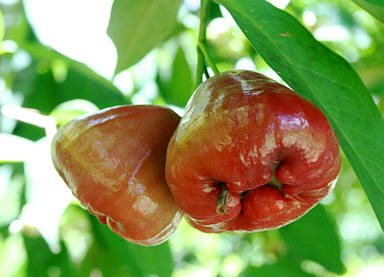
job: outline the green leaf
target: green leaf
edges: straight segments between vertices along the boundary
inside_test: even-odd
[[[328,270],[340,274],[342,274],[345,270],[344,266],[341,260],[341,245],[335,221],[327,213],[323,206],[318,205],[300,219],[278,230],[279,231],[288,248],[289,254],[291,256],[296,260],[305,260],[310,259],[320,264]]]
[[[315,277],[315,275],[310,274],[303,271],[300,266],[293,262],[289,260],[282,258],[284,259],[279,260],[275,263],[271,264],[265,264],[259,267],[248,266],[244,271],[240,273],[239,277],[256,277],[254,276],[261,277],[279,276],[290,277]]]
[[[382,6],[384,7],[384,2],[381,0],[357,0],[363,2],[364,2],[375,5]],[[352,0],[354,1],[356,0]]]
[[[181,46],[178,50],[173,63],[171,80],[168,82],[164,82],[158,75],[157,82],[159,87],[160,93],[164,98],[168,104],[170,104],[181,107],[185,106],[193,92],[193,78],[191,69],[186,59],[185,54]]]
[[[70,259],[70,255],[68,250],[64,242],[62,241],[60,241],[60,246],[61,250],[60,253],[55,255],[55,262],[60,269],[61,276],[75,276],[74,271],[75,273],[75,270],[71,263]]]
[[[36,109],[45,114],[49,114],[55,107],[64,102],[75,99],[82,99],[90,101],[100,109],[118,105],[127,104],[130,102],[124,96],[112,83],[96,73],[86,66],[40,44],[24,44],[23,47],[32,57],[32,61],[30,65],[23,69],[14,73],[12,85],[12,91],[22,94],[24,98],[22,106],[25,107]],[[18,122],[14,133],[33,140],[36,140],[44,136],[44,130],[28,124]],[[59,66],[59,71],[56,66]]]
[[[49,276],[56,276],[55,274],[61,273],[60,277],[61,276],[74,276],[73,271],[69,258],[69,254],[64,244],[65,243],[61,243],[61,249],[60,253],[56,254],[52,253],[47,244],[42,237],[36,234],[30,235],[24,232],[23,237],[24,242],[28,259],[27,266],[27,276],[42,276],[40,277]]]
[[[207,6],[207,22],[206,24],[208,25],[210,21],[214,20],[215,18],[222,17],[222,13],[221,13],[219,5],[211,1],[208,1]]]
[[[76,99],[84,99],[93,103],[101,109],[107,107],[130,103],[124,97],[120,90],[115,87],[111,82],[98,74],[85,65],[69,58],[59,53],[40,44],[32,44],[24,45],[24,49],[31,55],[35,64],[32,64],[32,71],[28,79],[20,80],[26,82],[25,86],[29,86],[29,91],[24,90],[31,99],[31,93],[39,93],[39,91],[32,91],[32,89],[45,91],[45,94],[41,96],[39,101],[44,101],[44,98],[51,98],[54,106],[50,106],[47,112],[51,111],[55,107],[59,104],[66,101]],[[44,86],[39,86],[39,77],[45,78],[47,83],[48,89]],[[59,65],[63,69],[60,77],[57,72],[55,75],[55,68]]]
[[[152,275],[154,274],[158,276],[164,276],[164,277],[172,275],[174,265],[170,250],[168,243],[164,243],[160,245],[148,248],[143,246],[133,244],[129,244],[129,247],[132,253],[135,253],[136,257],[136,263],[143,269],[145,269],[146,275]]]
[[[104,276],[150,276],[154,275],[162,277],[172,276],[173,262],[168,244],[164,243],[158,246],[150,247],[146,247],[135,245],[124,240],[114,233],[107,227],[103,225],[93,216],[89,214],[94,236],[94,243],[88,253],[85,261],[82,266],[82,274],[86,275],[88,270],[97,267],[101,270]]]
[[[353,1],[358,5],[367,11],[376,18],[381,21],[384,22],[384,1],[380,0],[351,0]]]
[[[27,255],[28,257],[27,276],[48,276],[48,268],[53,265],[54,254],[50,250],[43,238],[39,236],[35,237],[23,234],[23,237]],[[36,253],[40,253],[37,256]]]
[[[228,9],[246,36],[264,59],[295,91],[317,105],[325,114],[336,131],[342,147],[355,172],[362,184],[368,196],[370,202],[383,229],[384,229],[384,210],[381,205],[384,201],[384,138],[384,121],[371,96],[359,77],[349,64],[341,57],[314,39],[312,35],[291,15],[277,8],[265,1],[254,1],[216,0]]]
[[[8,24],[6,32],[7,39],[15,41],[20,49],[22,49],[25,43],[36,43],[38,40],[33,29],[28,20],[26,16],[25,11],[21,2],[17,5],[13,7],[17,8],[13,11],[15,12],[13,16],[17,15],[18,19],[17,21],[13,22],[13,24]],[[4,12],[5,14],[5,9]]]
[[[128,68],[139,61],[151,50],[155,47],[172,32],[177,20],[177,13],[182,2],[181,0],[143,0],[139,1],[133,0],[115,0],[112,7],[108,29],[108,33],[116,47],[118,55],[118,61],[116,69],[116,73]]]

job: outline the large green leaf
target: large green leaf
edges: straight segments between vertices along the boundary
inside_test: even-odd
[[[118,89],[108,80],[96,73],[85,65],[69,58],[59,53],[40,44],[36,43],[34,44],[28,44],[23,46],[26,51],[31,54],[34,62],[30,74],[30,79],[23,80],[30,89],[27,91],[24,90],[30,98],[36,96],[31,94],[40,92],[31,90],[34,88],[35,90],[42,89],[46,91],[39,101],[44,101],[45,98],[54,98],[54,105],[70,100],[79,98],[87,100],[93,103],[100,108],[130,103],[124,97],[120,90]],[[49,87],[44,89],[44,86],[39,86],[39,78],[44,76],[50,84],[44,84]],[[54,73],[56,67],[62,67],[62,77],[57,78]],[[40,70],[44,65],[47,66],[47,70]],[[15,79],[15,83],[20,80]],[[49,111],[54,108],[50,107]]]
[[[341,245],[335,221],[329,216],[321,205],[319,205],[314,208],[302,218],[278,230],[279,231],[288,248],[290,255],[296,260],[312,260],[320,264],[330,271],[341,274],[346,270],[341,260]]]
[[[146,247],[135,245],[124,240],[112,232],[109,228],[102,224],[93,216],[89,214],[94,236],[94,243],[89,251],[85,260],[82,265],[81,276],[88,276],[91,269],[95,267],[99,268],[102,272],[104,276],[134,276],[138,277],[143,276],[154,276],[164,277],[171,276],[173,269],[173,262],[168,244],[164,242],[162,245],[151,247]]]
[[[265,1],[241,0],[216,0],[228,9],[246,36],[264,59],[296,92],[313,102],[324,112],[337,132],[341,145],[347,157],[351,163],[367,194],[382,228],[384,228],[384,143],[384,121],[366,88],[359,77],[349,64],[341,57],[314,39],[310,32],[305,29],[294,17]]]
[[[365,9],[367,11],[379,20],[383,22],[384,22],[384,1],[380,0],[351,0],[353,1],[358,5]]]
[[[36,109],[43,113],[48,114],[58,105],[64,102],[75,99],[82,99],[90,101],[100,109],[117,105],[128,104],[129,102],[117,88],[112,83],[96,73],[86,66],[40,44],[35,43],[31,44],[23,44],[23,48],[32,56],[32,61],[30,65],[25,68],[14,73],[12,85],[12,90],[16,93],[22,93],[24,98],[23,105],[25,107]],[[19,122],[16,127],[15,134],[34,140],[41,138],[44,134],[44,130],[37,127]],[[62,76],[55,76],[55,66],[60,68]]]
[[[133,0],[115,0],[112,7],[108,29],[108,33],[117,48],[118,58],[116,73],[120,72],[141,60],[148,52],[156,46],[172,32],[177,20],[177,13],[182,2],[181,0],[143,0],[139,1]]]

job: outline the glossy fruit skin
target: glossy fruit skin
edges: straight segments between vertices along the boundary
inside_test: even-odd
[[[136,244],[148,246],[156,245],[165,241],[176,229],[182,216],[172,196],[166,183],[164,174],[166,149],[172,134],[179,123],[180,117],[170,109],[151,105],[125,105],[106,109],[92,115],[73,120],[61,127],[52,142],[52,157],[55,167],[74,195],[81,203],[85,207],[103,223],[108,225],[113,231],[125,239]]]
[[[332,191],[336,183],[341,165],[338,140],[326,117],[318,108],[286,87],[260,74],[249,71],[240,70],[225,72],[215,76],[202,83],[196,90],[188,103],[179,125],[168,146],[166,166],[166,179],[178,205],[185,212],[187,221],[196,228],[204,232],[243,231],[252,232],[278,228],[298,219]],[[225,202],[225,210],[220,209]],[[270,180],[275,177],[279,182]]]

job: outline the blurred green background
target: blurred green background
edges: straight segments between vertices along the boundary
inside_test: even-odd
[[[374,277],[384,276],[384,237],[367,198],[348,161],[344,158],[342,172],[334,192],[302,219],[278,230],[246,234],[205,234],[194,229],[183,221],[178,229],[168,242],[156,247],[140,247],[124,241],[86,212],[73,197],[53,168],[50,158],[50,141],[58,126],[77,116],[115,105],[149,103],[169,106],[180,114],[193,91],[199,21],[199,0],[174,1],[178,21],[163,23],[168,31],[152,51],[125,58],[126,65],[117,62],[117,52],[108,34],[115,37],[116,25],[110,18],[112,0],[53,1],[35,0],[0,0],[0,270],[0,276],[92,276],[229,276],[333,276]],[[345,58],[360,75],[380,109],[384,113],[384,25],[351,1],[328,0],[288,0],[284,1],[270,1],[294,16],[320,41]],[[257,70],[277,80],[282,81],[254,50],[225,10],[212,3],[209,8],[207,35],[209,50],[221,71],[237,68]],[[144,32],[150,42],[152,34]]]

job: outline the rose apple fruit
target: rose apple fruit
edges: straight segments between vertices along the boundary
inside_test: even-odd
[[[184,114],[168,146],[166,165],[166,180],[180,208],[185,212],[186,218],[193,226],[205,232],[240,231],[258,231],[278,228],[302,216],[328,194],[334,188],[341,166],[338,140],[326,117],[318,108],[286,87],[260,74],[249,71],[229,71],[215,76],[202,83],[196,90],[188,103]]]
[[[138,244],[147,246],[159,244],[166,240],[174,231],[177,227],[182,215],[176,204],[166,183],[164,174],[167,145],[180,120],[179,116],[168,108],[148,105],[128,105],[105,109],[97,113],[71,121],[59,129],[52,143],[52,157],[55,167],[74,195],[81,203],[85,207],[103,223],[108,225],[113,231],[128,241]]]

